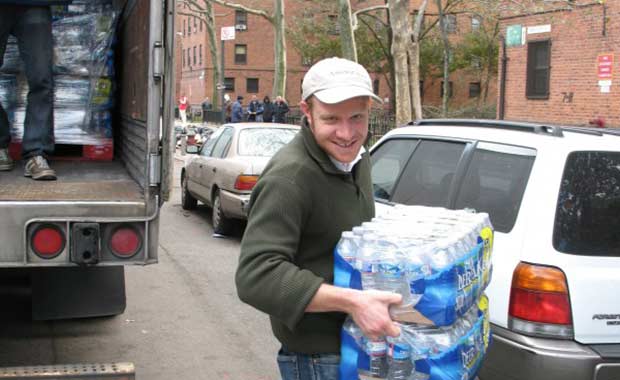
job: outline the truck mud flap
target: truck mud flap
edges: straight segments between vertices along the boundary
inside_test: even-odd
[[[37,379],[54,380],[66,380],[64,379],[79,380],[101,379],[112,380],[135,380],[135,368],[133,363],[94,363],[90,364],[79,364],[42,366],[10,367],[0,368],[0,379],[23,380],[33,380]]]

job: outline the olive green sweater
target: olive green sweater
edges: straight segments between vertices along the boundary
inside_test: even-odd
[[[270,315],[272,330],[277,339],[290,351],[302,353],[340,353],[340,331],[345,315],[341,313],[306,313],[305,309],[322,283],[333,284],[333,250],[342,232],[371,219],[375,214],[368,153],[355,165],[351,173],[346,173],[337,169],[323,150],[318,146],[310,129],[305,125],[299,134],[274,156],[263,172],[252,193],[247,227],[241,245],[241,250],[236,277],[237,290],[241,300]]]

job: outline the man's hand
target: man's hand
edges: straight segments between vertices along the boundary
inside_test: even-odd
[[[360,291],[350,315],[366,336],[371,339],[378,339],[384,336],[391,336],[395,337],[400,335],[400,329],[397,324],[392,321],[389,314],[389,307],[392,305],[399,305],[402,301],[402,296],[398,294],[389,292],[374,290]]]
[[[370,290],[365,291],[345,288],[341,288],[326,284],[322,284],[306,308],[306,312],[324,312],[337,311],[344,312],[351,315],[353,319],[367,337],[373,339],[377,339],[384,336],[397,336],[401,333],[398,325],[391,320],[389,313],[389,307],[392,305],[399,305],[402,301],[402,296],[398,294],[384,291]]]

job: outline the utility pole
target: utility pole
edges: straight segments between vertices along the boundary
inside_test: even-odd
[[[230,27],[221,27],[221,52],[220,57],[221,81],[216,88],[220,91],[219,92],[221,108],[221,121],[223,125],[226,121],[226,113],[224,97],[225,93],[225,40],[235,40],[235,26]]]

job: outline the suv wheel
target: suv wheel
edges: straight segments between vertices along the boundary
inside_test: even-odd
[[[186,210],[192,210],[196,208],[197,204],[197,200],[189,193],[188,188],[188,179],[186,174],[185,173],[182,177],[182,191],[181,196],[182,208]]]
[[[221,199],[219,190],[216,190],[213,200],[212,217],[213,229],[215,233],[219,234],[226,235],[230,233],[232,228],[232,219],[225,216],[223,211],[221,207]]]

